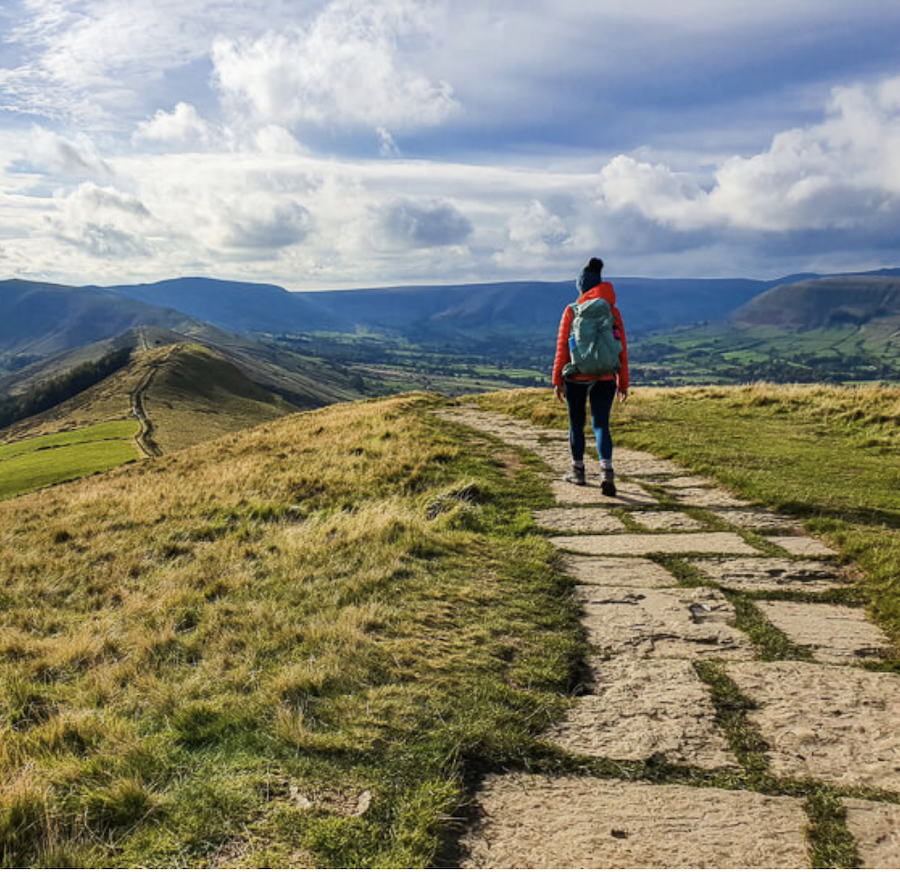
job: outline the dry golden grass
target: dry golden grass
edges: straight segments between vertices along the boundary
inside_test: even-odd
[[[234,853],[235,838],[249,833],[256,849],[233,859],[249,865],[285,865],[292,856],[318,856],[343,865],[424,865],[437,849],[437,826],[459,796],[457,757],[466,748],[519,747],[564,704],[557,700],[579,651],[574,607],[563,599],[551,549],[541,538],[513,536],[522,500],[546,489],[526,463],[513,476],[483,448],[476,453],[427,413],[428,397],[412,396],[300,414],[91,479],[0,503],[0,780],[5,785],[0,816],[0,853],[8,864],[201,865]],[[337,823],[326,808],[299,809],[286,785],[298,790],[373,791],[373,811]]]

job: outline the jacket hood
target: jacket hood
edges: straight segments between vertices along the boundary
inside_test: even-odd
[[[616,306],[616,295],[613,286],[610,282],[603,282],[583,292],[578,299],[578,302],[598,298],[604,299],[612,306]]]

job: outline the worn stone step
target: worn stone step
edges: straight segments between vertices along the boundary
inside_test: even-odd
[[[712,769],[738,766],[723,734],[715,725],[715,712],[708,691],[690,662],[679,660],[641,660],[625,655],[606,660],[594,659],[590,665],[590,692],[579,699],[564,721],[550,730],[544,737],[571,753],[624,760],[645,760],[661,754],[668,762]]]
[[[619,518],[610,514],[608,509],[596,507],[568,507],[541,510],[532,512],[535,522],[541,527],[552,530],[594,533],[621,532],[626,529],[624,522]]]
[[[634,482],[624,482],[617,479],[616,483],[617,493],[616,497],[606,497],[600,490],[600,474],[588,471],[586,485],[577,485],[566,482],[559,478],[551,479],[551,486],[557,502],[563,505],[579,505],[602,504],[610,506],[638,507],[658,505],[658,501]]]
[[[590,643],[602,651],[617,654],[630,654],[635,657],[751,659],[756,652],[747,637],[733,626],[734,609],[719,591],[703,588],[689,588],[651,589],[580,586],[575,590],[584,610],[584,622]]]
[[[769,542],[783,549],[792,555],[806,557],[821,557],[834,556],[838,553],[818,540],[807,536],[797,535],[799,536],[769,536],[763,537]]]
[[[621,586],[640,588],[670,587],[678,585],[678,579],[662,566],[648,559],[639,557],[601,557],[572,554],[563,554],[562,565],[563,571],[574,577],[583,585]]]
[[[745,662],[727,664],[725,668],[743,692],[758,705],[748,714],[768,744],[771,768],[777,776],[814,779],[847,787],[868,787],[900,792],[900,676],[851,668],[800,662]]]
[[[862,864],[861,868],[874,869],[900,869],[900,805],[856,799],[845,799],[844,804],[847,814],[847,825],[855,839]]]
[[[760,602],[756,604],[769,620],[796,644],[809,646],[816,661],[827,663],[844,663],[862,659],[869,660],[882,658],[890,654],[890,641],[881,630],[867,620],[863,609],[824,603],[807,603],[786,601]]]
[[[746,555],[760,553],[737,534],[724,532],[708,532],[704,533],[663,534],[614,534],[603,536],[554,537],[549,540],[561,549],[602,556],[638,556],[650,554],[727,554]]]
[[[669,511],[643,511],[641,512],[632,512],[631,517],[634,522],[647,530],[655,532],[692,532],[705,529],[708,525],[681,512]]]
[[[698,558],[691,561],[704,575],[722,586],[740,590],[755,591],[779,590],[795,592],[822,592],[849,584],[849,580],[832,565],[819,561],[801,561],[784,558],[756,557],[739,558]]]
[[[463,840],[464,857],[462,868],[516,869],[521,868],[806,868],[810,863],[804,837],[807,819],[800,799],[789,797],[773,797],[749,792],[667,785],[651,785],[585,778],[530,775],[488,776],[477,798],[482,812],[478,825]]]

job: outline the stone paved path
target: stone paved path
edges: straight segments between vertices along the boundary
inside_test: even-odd
[[[663,784],[585,776],[491,775],[477,794],[478,818],[461,843],[466,868],[801,868],[810,866],[809,809],[793,785],[836,792],[846,812],[846,826],[863,868],[900,868],[900,676],[866,669],[866,664],[897,654],[860,609],[814,600],[853,581],[832,562],[833,550],[805,534],[794,519],[755,507],[675,464],[641,452],[616,448],[619,498],[603,497],[596,468],[584,488],[560,480],[570,463],[565,434],[469,407],[456,407],[441,415],[533,452],[546,463],[558,507],[534,513],[537,524],[563,553],[563,568],[574,578],[592,651],[586,692],[545,738],[578,760],[642,763],[655,761],[700,771],[734,789],[688,784]],[[741,756],[720,727],[711,686],[703,678],[710,667],[752,703],[744,725],[763,739],[770,786],[764,793],[740,788]],[[773,660],[737,626],[732,598],[751,598],[757,621],[788,638],[801,659]],[[680,584],[670,559],[691,571]]]

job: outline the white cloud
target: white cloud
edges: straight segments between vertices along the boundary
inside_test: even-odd
[[[375,221],[377,238],[388,247],[423,249],[463,244],[472,233],[473,227],[470,221],[451,203],[439,200],[422,201],[405,198],[399,198],[375,209]]]
[[[176,143],[209,139],[209,132],[206,122],[202,119],[193,105],[180,101],[170,114],[160,108],[153,118],[139,123],[134,135],[137,141],[144,140]]]
[[[82,133],[77,134],[71,139],[42,127],[34,126],[30,133],[26,150],[20,156],[29,164],[48,173],[65,176],[94,178],[112,176],[112,171],[109,165],[99,154],[92,140],[86,135]]]
[[[47,219],[53,235],[60,240],[74,246],[95,258],[144,258],[153,255],[151,235],[156,228],[150,212],[136,197],[113,188],[99,186],[91,182],[81,183],[71,194],[58,199],[57,215]]]
[[[621,154],[608,163],[599,174],[602,205],[614,212],[631,210],[667,229],[690,233],[699,229],[771,233],[848,230],[865,226],[898,209],[900,193],[900,78],[885,81],[877,87],[849,87],[835,90],[824,122],[779,133],[766,151],[749,157],[734,156],[723,161],[706,180],[678,173],[666,165],[653,165]]]
[[[509,223],[509,238],[511,243],[525,253],[543,255],[561,247],[571,239],[569,231],[564,220],[559,215],[553,214],[541,201],[533,200],[523,209],[513,215]]]
[[[247,107],[258,120],[289,126],[302,122],[397,129],[427,126],[441,122],[456,109],[451,86],[443,81],[432,82],[404,59],[405,43],[427,37],[430,27],[426,6],[415,0],[338,0],[325,7],[308,27],[292,27],[279,32],[271,31],[257,38],[218,38],[212,48],[216,82],[224,97]]]

